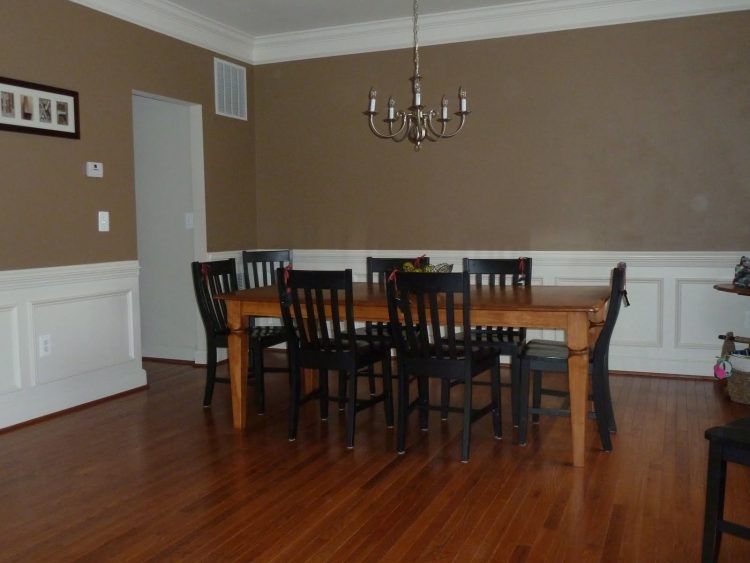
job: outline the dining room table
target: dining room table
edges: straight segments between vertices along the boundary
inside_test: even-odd
[[[559,329],[564,331],[569,352],[568,360],[572,465],[578,467],[584,467],[589,355],[589,351],[602,328],[610,292],[609,286],[592,286],[531,285],[523,287],[472,286],[470,293],[471,325],[510,326],[537,329]],[[281,318],[278,288],[273,285],[221,294],[216,297],[226,302],[229,333],[228,349],[233,425],[238,431],[247,427],[247,413],[248,328],[251,317]],[[357,321],[389,321],[386,288],[378,283],[354,282],[353,287],[354,314]]]

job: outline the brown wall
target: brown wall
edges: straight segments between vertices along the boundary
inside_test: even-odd
[[[444,91],[455,108],[455,93],[460,82],[468,91],[472,114],[464,132],[454,139],[427,145],[416,155],[408,145],[377,140],[368,130],[363,114],[370,85],[380,92],[379,111],[391,92],[400,106],[407,106],[411,56],[407,50],[256,66],[258,246],[264,247],[372,249],[485,249],[678,251],[683,250],[738,250],[750,240],[747,200],[750,186],[750,12],[728,14],[569,31],[426,48],[422,52],[423,88],[429,105],[437,105]]]
[[[254,123],[218,117],[213,114],[213,53],[127,23],[71,3],[58,0],[3,0],[0,21],[0,75],[79,91],[82,139],[74,140],[0,131],[0,270],[9,269],[137,259],[132,136],[131,92],[140,90],[203,105],[207,214],[209,251],[255,247]],[[88,160],[104,162],[105,177],[101,180],[86,179],[83,164]],[[96,211],[111,211],[111,233],[99,233],[96,227]],[[252,94],[253,71],[249,67],[249,90]]]

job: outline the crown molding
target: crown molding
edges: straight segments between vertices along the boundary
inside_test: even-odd
[[[255,39],[250,35],[181,7],[167,0],[69,0],[75,3],[174,38],[247,63],[252,63],[252,55]]]
[[[255,37],[195,13],[166,0],[70,0],[76,3],[175,38],[251,64],[262,64],[406,48],[411,46],[411,17]],[[644,21],[676,18],[726,12],[750,10],[750,0],[530,0],[498,6],[420,16],[420,42],[425,45],[451,43]]]
[[[750,0],[532,0],[513,4],[420,16],[420,44],[443,44],[591,27],[745,10],[750,9]],[[405,48],[412,47],[411,18],[401,18],[364,24],[340,26],[300,32],[255,37],[253,64],[261,64]]]

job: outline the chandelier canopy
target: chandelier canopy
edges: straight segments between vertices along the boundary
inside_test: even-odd
[[[379,138],[392,140],[398,142],[408,139],[414,146],[415,151],[419,151],[423,140],[434,141],[453,137],[461,131],[468,115],[466,91],[460,86],[458,92],[459,110],[454,114],[460,118],[456,129],[452,132],[448,133],[448,124],[451,120],[448,111],[448,98],[443,94],[440,110],[431,109],[422,104],[421,76],[419,68],[418,9],[418,0],[414,0],[413,9],[414,72],[411,78],[413,94],[412,105],[406,110],[397,110],[393,97],[389,97],[387,105],[387,114],[383,121],[387,126],[387,133],[381,133],[377,128],[374,122],[374,117],[379,114],[376,110],[376,99],[377,93],[374,87],[370,89],[368,110],[363,113],[368,116],[370,129]]]

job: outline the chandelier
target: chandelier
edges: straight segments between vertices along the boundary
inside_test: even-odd
[[[451,138],[461,131],[468,116],[466,91],[460,86],[458,91],[459,109],[455,114],[460,120],[455,130],[451,134],[447,131],[448,123],[451,119],[448,114],[448,98],[443,94],[440,111],[429,109],[422,104],[421,77],[419,70],[418,9],[418,0],[414,0],[413,11],[414,73],[411,78],[413,93],[412,105],[405,111],[396,109],[394,97],[389,97],[387,105],[387,115],[383,122],[387,124],[388,132],[383,134],[378,130],[374,122],[374,117],[379,113],[375,110],[377,93],[374,87],[370,89],[368,110],[363,113],[369,117],[369,127],[376,136],[383,139],[390,139],[396,142],[400,142],[407,139],[414,144],[415,151],[419,151],[422,143],[425,139],[432,142],[442,139]]]

